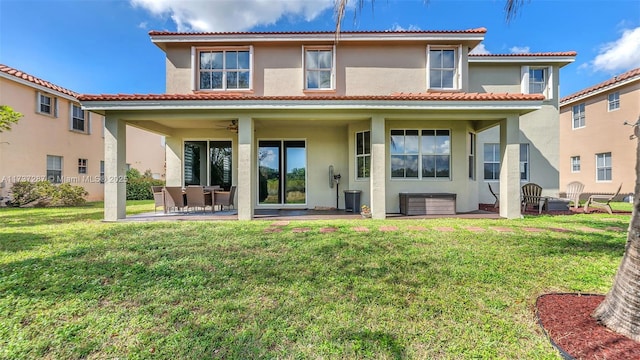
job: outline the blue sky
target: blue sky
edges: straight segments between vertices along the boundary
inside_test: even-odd
[[[332,0],[58,0],[0,0],[0,62],[69,89],[85,94],[126,93],[163,93],[165,85],[164,70],[164,53],[151,42],[148,35],[149,30],[192,31],[333,31],[335,26]],[[561,69],[561,96],[565,96],[640,65],[640,0],[534,0],[524,3],[516,17],[509,23],[505,22],[504,0],[376,0],[373,5],[368,1],[354,18],[354,5],[349,8],[342,26],[342,30],[452,30],[485,27],[488,31],[480,50],[493,53],[563,51],[574,50],[578,52],[576,62]]]

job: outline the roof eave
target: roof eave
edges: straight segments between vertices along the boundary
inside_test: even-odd
[[[605,86],[583,94],[576,96],[572,95],[566,96],[570,99],[564,100],[564,102],[561,98],[560,105],[562,107],[574,103],[582,101],[586,99],[612,90],[618,88],[625,86],[629,84],[640,80],[640,75],[638,75],[633,77],[614,83],[608,86]]]
[[[506,56],[502,57],[490,56],[480,56],[477,55],[473,56],[469,56],[469,63],[494,63],[501,64],[510,63],[533,64],[556,64],[562,67],[574,62],[575,62],[575,56]]]

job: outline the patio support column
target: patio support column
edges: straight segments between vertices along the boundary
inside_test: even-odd
[[[183,155],[183,145],[181,137],[172,136],[170,137],[166,137],[165,143],[166,179],[166,186],[182,186],[182,179],[183,165],[182,161]]]
[[[115,221],[126,218],[126,125],[125,121],[118,118],[116,116],[107,114],[105,119],[104,154],[104,221]]]
[[[520,209],[520,151],[519,128],[519,115],[511,115],[500,122],[500,144],[501,152],[500,175],[500,216],[509,219],[521,218]]]
[[[374,115],[371,119],[371,159],[370,182],[370,193],[372,218],[377,219],[386,219],[386,193],[385,186],[386,180],[385,171],[386,167],[385,160],[385,117],[378,115]]]
[[[249,117],[240,117],[238,120],[238,169],[237,192],[237,198],[238,220],[251,220],[253,216],[255,198],[252,184],[254,183],[255,176],[255,167],[252,161],[253,157],[254,127],[253,119]]]

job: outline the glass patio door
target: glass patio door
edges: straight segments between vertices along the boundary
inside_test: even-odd
[[[306,145],[304,141],[296,141],[267,140],[259,142],[258,152],[259,196],[259,204],[268,205],[301,204],[306,204]]]

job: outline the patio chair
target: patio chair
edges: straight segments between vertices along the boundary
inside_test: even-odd
[[[616,192],[612,195],[603,195],[599,194],[595,195],[591,195],[586,202],[584,206],[584,212],[589,214],[589,207],[595,207],[604,208],[609,214],[613,213],[611,208],[610,203],[620,192],[622,186],[622,182]]]
[[[212,211],[213,213],[213,207],[211,201],[211,197],[209,197],[209,201],[207,201],[207,197],[205,195],[204,186],[188,186],[185,191],[187,200],[186,204],[188,209],[195,208],[202,208],[204,212],[207,206],[211,206]]]
[[[568,184],[566,192],[566,197],[559,199],[567,200],[574,204],[573,205],[574,209],[577,209],[579,206],[579,200],[584,188],[584,184],[578,181],[575,181]]]
[[[542,191],[542,187],[534,183],[528,183],[522,186],[522,212],[524,212],[530,207],[538,209],[539,214],[541,214],[542,210],[546,205],[547,198],[542,196],[541,195]]]
[[[163,207],[163,208],[166,213],[165,202],[165,198],[164,200],[165,195],[163,191],[163,186],[151,186],[152,194],[153,192],[154,202],[154,212],[157,212],[157,208],[159,207]]]
[[[496,193],[494,192],[490,183],[487,183],[489,188],[489,190],[492,195],[495,199],[494,206],[494,208],[498,208],[499,206],[499,193]]]
[[[215,190],[213,194],[213,202],[214,206],[219,206],[222,211],[225,206],[229,208],[234,207],[234,201],[236,186],[231,186],[230,191]]]
[[[184,197],[182,188],[178,186],[164,188],[165,194],[165,203],[166,209],[175,209],[184,211],[186,209],[186,205]]]

